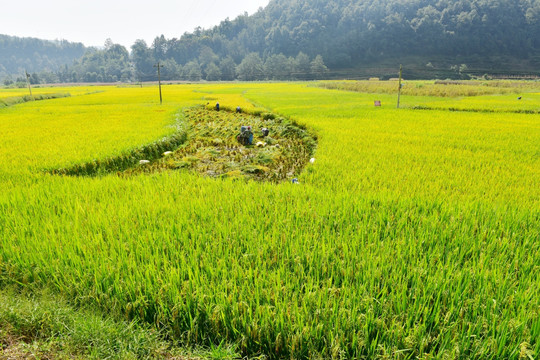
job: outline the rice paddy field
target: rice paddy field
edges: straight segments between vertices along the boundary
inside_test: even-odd
[[[259,83],[169,85],[163,87],[164,104],[160,106],[157,87],[78,87],[62,89],[39,89],[38,93],[69,93],[69,97],[27,102],[0,108],[0,286],[15,286],[29,290],[47,288],[69,300],[74,306],[91,304],[107,314],[150,324],[167,338],[188,346],[232,344],[242,356],[275,359],[538,359],[540,349],[540,82],[445,84],[407,81],[399,109],[386,81],[355,84]],[[276,138],[262,149],[247,146],[247,154],[219,124],[230,117],[230,124],[262,126],[269,119]],[[248,163],[272,172],[289,150],[305,159],[277,177],[217,176],[210,162],[221,161],[219,169],[241,175],[249,168],[234,166],[238,158],[266,163]],[[116,159],[126,166],[92,174],[55,171],[59,169],[100,168],[101,164],[119,164]],[[11,90],[0,90],[0,99],[25,95]],[[288,144],[296,138],[309,144],[305,151]],[[169,160],[162,160],[164,149],[177,155]],[[186,136],[181,142],[166,142],[180,133]],[[150,157],[150,164],[140,165],[138,157]],[[207,147],[200,151],[192,150],[200,143]],[[239,115],[227,111],[242,107]],[[221,104],[219,116],[212,106]]]

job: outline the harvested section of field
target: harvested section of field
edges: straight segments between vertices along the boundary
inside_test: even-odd
[[[253,115],[240,112],[217,111],[201,106],[184,110],[179,116],[178,133],[157,142],[130,151],[120,156],[75,165],[69,168],[52,170],[55,174],[92,176],[113,173],[126,176],[144,173],[153,173],[174,170],[190,169],[207,176],[216,177],[248,178],[275,182],[290,179],[300,172],[312,155],[316,146],[316,138],[304,127],[284,118],[268,113]],[[250,138],[247,142],[243,142],[241,132],[243,126]]]
[[[243,113],[233,113],[225,111],[213,111],[203,107],[199,107],[186,110],[186,121],[188,128],[188,141],[175,151],[167,155],[162,159],[148,165],[130,169],[125,173],[155,172],[178,169],[190,169],[205,175],[215,177],[243,177],[261,180],[279,181],[290,178],[299,173],[312,155],[316,145],[316,140],[305,128],[293,122],[269,113],[256,116]],[[241,144],[240,134],[242,126],[249,127],[252,134],[251,144]]]
[[[535,91],[538,87],[535,82],[489,81],[476,80],[462,81],[403,81],[401,90],[403,95],[420,96],[450,97],[492,95],[525,93]],[[397,93],[398,85],[398,80],[384,81],[324,81],[318,82],[316,86],[329,89],[368,93],[393,94]]]

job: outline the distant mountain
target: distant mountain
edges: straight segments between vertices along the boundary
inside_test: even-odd
[[[240,19],[231,24],[224,22],[215,29],[205,33],[202,37],[211,35],[214,41],[216,31],[238,47],[251,51],[295,55],[300,51],[312,56],[320,53],[331,68],[355,65],[359,62],[376,60],[390,56],[491,56],[508,55],[524,57],[540,52],[540,2],[533,0],[335,0],[272,0],[263,11],[247,19]]]
[[[231,57],[238,65],[248,54],[256,52],[264,61],[273,55],[282,54],[287,57],[295,57],[301,52],[312,58],[321,54],[325,63],[333,70],[357,68],[371,64],[379,64],[390,59],[405,59],[413,57],[424,64],[433,59],[457,63],[461,61],[475,63],[488,68],[505,66],[500,57],[507,63],[523,63],[524,58],[532,61],[524,65],[533,68],[540,64],[540,1],[535,0],[320,0],[271,0],[267,7],[251,16],[243,15],[232,21],[228,19],[210,30],[197,29],[192,33],[186,33],[181,38],[168,40],[156,38],[149,51],[156,60],[174,59],[179,65],[198,60],[210,53],[220,59]]]
[[[55,74],[40,73],[36,81],[99,81],[156,80],[156,61],[164,65],[160,76],[167,80],[260,80],[269,79],[282,80],[295,79],[306,80],[327,77],[366,77],[370,76],[391,77],[396,76],[398,64],[403,63],[406,77],[440,78],[490,74],[540,74],[540,0],[271,0],[265,8],[250,16],[246,13],[233,20],[227,19],[211,29],[198,28],[177,38],[167,39],[162,35],[155,38],[151,45],[139,39],[132,45],[130,54],[120,47],[110,43],[106,49],[86,49],[83,45],[64,41],[54,42],[0,35],[0,81],[3,74],[20,74],[25,68],[30,72],[50,71]]]
[[[5,35],[0,35],[0,78],[8,74],[23,74],[25,69],[29,72],[58,71],[62,65],[71,65],[77,59],[81,58],[86,50],[85,46],[80,43],[72,43],[64,40],[58,41],[52,41],[42,40],[35,38],[23,38]]]

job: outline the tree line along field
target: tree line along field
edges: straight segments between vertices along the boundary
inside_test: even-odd
[[[478,358],[536,358],[540,353],[540,120],[540,90],[533,88],[469,97],[458,94],[452,98],[411,93],[401,97],[402,109],[395,109],[396,95],[384,92],[384,82],[366,92],[323,89],[312,83],[275,83],[203,84],[164,86],[164,104],[160,106],[156,87],[98,87],[65,89],[72,97],[30,102],[0,109],[0,284],[30,289],[50,288],[76,304],[92,304],[109,314],[145,321],[185,345],[234,344],[242,355],[277,358]],[[294,175],[300,184],[263,182],[207,177],[188,170],[87,177],[52,175],[49,170],[111,157],[171,135],[185,127],[183,109],[219,102],[224,109],[240,107],[253,114],[269,112],[291,119],[317,135],[316,160]],[[406,87],[422,89],[421,82],[409,82]],[[381,100],[382,107],[373,107],[374,100]]]

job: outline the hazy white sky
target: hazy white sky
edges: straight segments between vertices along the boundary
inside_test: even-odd
[[[197,26],[208,28],[227,18],[233,19],[246,11],[250,14],[267,5],[270,0],[83,0],[28,0],[24,1],[2,0],[0,8],[0,33],[22,37],[35,37],[48,40],[61,39],[83,43],[88,46],[102,46],[107,38],[111,38],[114,43],[119,43],[129,48],[136,39],[144,39],[150,45],[155,36],[163,34],[168,38],[179,37],[186,31],[190,32]]]

